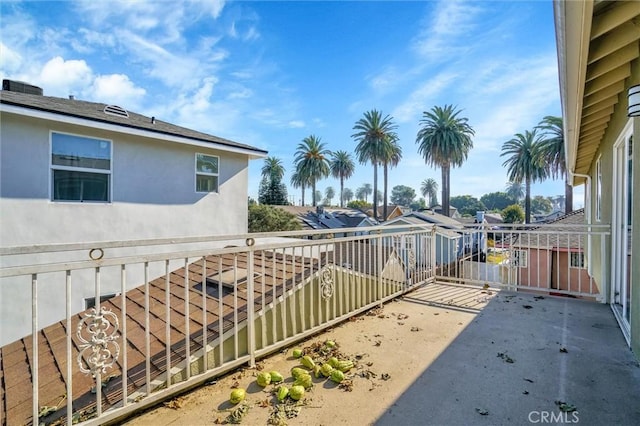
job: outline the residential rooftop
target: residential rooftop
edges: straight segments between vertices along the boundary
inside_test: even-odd
[[[88,122],[112,125],[127,129],[125,131],[139,130],[156,134],[158,138],[174,137],[183,138],[196,142],[211,144],[213,148],[231,149],[259,157],[266,157],[267,151],[248,145],[236,142],[223,138],[172,124],[154,117],[150,117],[126,110],[118,106],[75,99],[69,99],[3,90],[0,93],[0,107],[3,112],[18,112],[23,113],[28,110],[31,114],[48,113],[71,119],[77,119],[88,120]]]

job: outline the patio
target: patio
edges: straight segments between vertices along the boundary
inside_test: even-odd
[[[287,422],[292,425],[351,424],[403,425],[408,424],[492,424],[566,423],[631,425],[640,423],[640,407],[636,401],[640,391],[640,367],[627,346],[608,305],[558,297],[489,290],[433,283],[420,287],[396,301],[390,302],[374,315],[362,314],[357,321],[349,321],[316,337],[312,341],[335,339],[345,352],[367,354],[364,359],[377,374],[375,379],[354,378],[354,392],[346,393],[323,384],[316,384],[309,394],[311,407],[303,409],[298,417]],[[178,398],[180,409],[158,408],[131,420],[132,425],[165,424],[201,424],[224,418],[230,406],[226,401],[230,385],[239,375],[234,375]],[[243,424],[266,424],[270,410],[259,407],[258,402],[270,397],[263,389],[249,386],[254,380],[252,370],[246,370],[239,383],[249,389],[248,400],[253,407],[243,420]],[[264,368],[287,371],[294,363],[287,354],[278,353],[261,362]],[[561,412],[556,400],[575,407],[575,412]],[[387,382],[379,379],[382,372],[392,377]]]

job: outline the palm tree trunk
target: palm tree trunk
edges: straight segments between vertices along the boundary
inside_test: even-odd
[[[573,210],[573,189],[571,185],[569,183],[568,179],[565,179],[565,214],[570,214]]]
[[[312,182],[312,205],[314,208],[317,204],[316,195],[316,185],[315,178]]]
[[[388,214],[387,210],[388,206],[387,204],[388,194],[388,165],[385,161],[384,166],[384,176],[383,174],[384,186],[383,215],[383,220],[387,221]]]
[[[449,190],[450,192],[449,183],[449,176],[450,170],[448,164],[441,167],[442,179],[442,214],[449,217],[450,216],[449,211]]]
[[[344,208],[344,199],[343,195],[344,183],[344,177],[341,176],[340,179],[340,207],[343,208]]]
[[[531,202],[530,191],[531,193],[531,181],[530,177],[527,177],[526,180],[525,188],[526,193],[525,198],[525,222],[526,224],[530,224]]]
[[[374,161],[373,165],[374,169],[373,196],[373,216],[374,220],[378,221],[377,206],[377,165]]]

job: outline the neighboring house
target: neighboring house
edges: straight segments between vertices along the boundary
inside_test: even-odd
[[[554,1],[554,8],[567,167],[573,185],[586,184],[585,216],[588,224],[611,224],[612,236],[603,242],[600,236],[594,236],[587,266],[593,276],[610,275],[610,282],[601,283],[606,299],[612,306],[623,334],[636,355],[640,357],[640,255],[631,253],[640,251],[640,214],[638,189],[640,182],[637,142],[640,138],[640,17],[640,1],[586,1]],[[629,101],[634,92],[633,102]]]
[[[364,213],[357,209],[339,208],[329,208],[321,206],[314,207],[282,205],[284,206],[273,206],[294,215],[301,225],[303,230],[318,230],[366,227],[375,226],[376,222]],[[364,230],[361,232],[352,232],[346,234],[350,235],[363,235],[368,231]],[[343,236],[345,233],[337,233],[336,236]]]
[[[459,210],[455,207],[450,205],[449,209],[450,211],[450,217],[455,219],[459,219],[463,216],[457,211]],[[440,205],[434,205],[429,209],[436,213],[441,214],[442,214],[442,206]]]
[[[518,271],[516,275],[517,285],[544,290],[551,290],[555,289],[594,295],[599,293],[598,283],[588,273],[585,259],[587,247],[587,241],[584,235],[572,235],[570,231],[577,231],[576,225],[585,225],[584,209],[579,209],[554,221],[548,222],[554,228],[542,228],[537,233],[535,228],[531,233],[521,234],[517,241],[512,244],[513,251],[511,263]],[[549,283],[549,286],[540,287],[540,283]]]
[[[488,224],[493,225],[497,225],[505,223],[500,213],[485,213],[484,218]]]
[[[533,222],[536,223],[550,223],[554,221],[563,217],[565,213],[561,210],[556,210],[552,212],[547,214],[534,214],[533,217]]]
[[[388,204],[387,207],[387,216],[388,217],[384,218],[384,206],[378,206],[377,211],[379,220],[382,222],[390,220],[403,215],[407,209],[401,206]],[[366,214],[371,217],[373,217],[373,208],[366,210]]]
[[[265,157],[266,151],[134,113],[114,105],[44,96],[41,89],[5,79],[0,96],[0,204],[2,211],[0,247],[7,254],[12,255],[11,247],[85,242],[120,241],[212,235],[239,235],[247,232],[248,160]],[[31,293],[24,290],[23,283],[2,281],[0,286],[1,330],[0,344],[9,342],[29,332]],[[41,285],[38,296],[49,301],[39,318],[41,325],[47,325],[65,316],[64,289]],[[76,284],[71,308],[75,312],[85,309],[95,294],[92,288]],[[120,285],[104,277],[102,289],[105,296],[117,294]],[[131,287],[142,282],[141,273],[128,279]],[[34,262],[45,263],[56,259],[51,255],[38,257]],[[4,256],[4,266],[17,261],[16,256]],[[114,256],[118,254],[109,252],[104,256]],[[64,261],[74,260],[69,254]]]
[[[446,265],[456,260],[462,235],[464,228],[462,224],[454,219],[430,211],[412,212],[384,223],[384,225],[389,226],[409,225],[414,226],[437,226],[435,242],[436,260],[436,265]],[[416,241],[416,250],[418,261],[427,262],[427,255],[428,251],[422,248],[428,243],[425,241]],[[406,228],[394,229],[389,232],[406,231]]]

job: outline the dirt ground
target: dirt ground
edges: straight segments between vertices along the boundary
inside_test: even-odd
[[[303,348],[316,342],[335,341],[340,351],[356,361],[356,367],[347,374],[353,385],[350,391],[341,388],[329,380],[314,380],[314,387],[307,392],[297,417],[284,419],[288,425],[352,425],[373,424],[387,410],[394,406],[396,400],[476,316],[489,299],[493,297],[492,292],[473,289],[459,289],[452,291],[451,287],[431,285],[419,289],[397,300],[359,316],[295,346]],[[246,399],[249,409],[241,420],[244,425],[267,425],[277,401],[271,393],[273,385],[262,388],[255,383],[257,370],[278,371],[287,379],[285,384],[291,385],[290,369],[300,364],[292,356],[292,346],[285,351],[261,360],[255,369],[246,368],[165,403],[160,407],[144,413],[128,421],[126,425],[200,425],[224,422],[234,408],[227,400],[234,384],[248,390]]]

